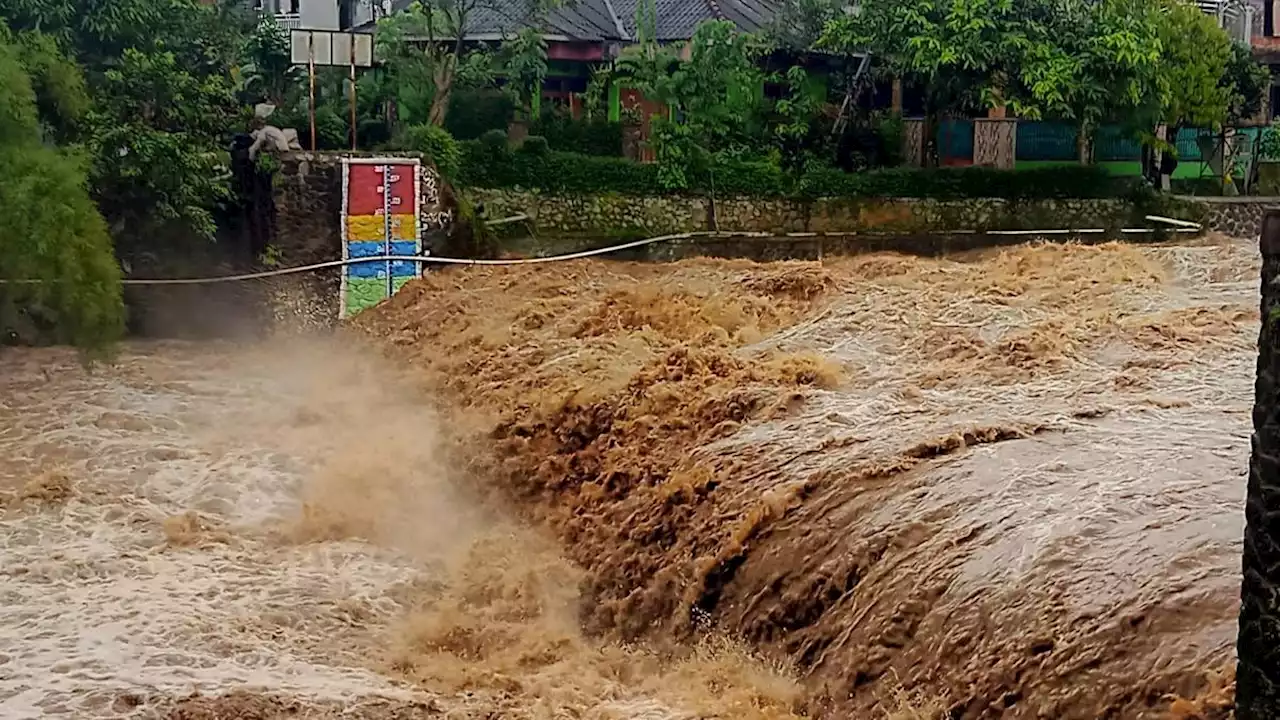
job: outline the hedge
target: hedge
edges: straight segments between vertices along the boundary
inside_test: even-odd
[[[1014,170],[983,168],[890,168],[851,173],[825,168],[808,171],[797,181],[769,162],[722,161],[707,172],[692,174],[690,187],[682,191],[687,194],[762,197],[890,197],[952,199],[990,197],[1014,199],[1093,198],[1125,197],[1137,192],[1138,185],[1132,178],[1117,178],[1098,166],[1067,166]],[[613,192],[632,195],[655,195],[674,194],[659,182],[657,165],[638,163],[624,158],[595,156],[546,150],[546,143],[536,142],[538,152],[509,151],[496,135],[492,138],[460,143],[462,155],[457,181],[459,186],[492,188],[517,187],[560,193],[592,193]]]
[[[533,123],[529,129],[531,134],[544,137],[552,150],[567,152],[574,152],[589,155],[619,157],[623,152],[623,127],[621,123],[604,120],[580,120],[566,117],[556,114],[546,114]]]
[[[973,167],[923,169],[899,167],[850,174],[830,169],[813,170],[805,174],[797,185],[796,194],[809,198],[843,196],[882,197],[924,197],[940,199],[957,199],[983,197],[1015,199],[1092,198],[1109,198],[1129,195],[1137,190],[1135,179],[1114,176],[1101,166],[1071,165],[1013,170]]]

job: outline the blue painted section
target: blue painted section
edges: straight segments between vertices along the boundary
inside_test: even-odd
[[[385,244],[377,241],[356,241],[348,243],[348,253],[351,258],[377,257],[385,255]],[[348,276],[355,278],[386,278],[386,263],[369,262],[348,266]],[[411,261],[394,261],[390,264],[393,277],[418,277],[418,264]],[[392,255],[412,256],[417,254],[415,250],[417,244],[413,241],[397,241],[390,244]]]

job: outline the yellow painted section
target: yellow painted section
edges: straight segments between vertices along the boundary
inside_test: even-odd
[[[381,215],[347,216],[347,240],[352,241],[384,241],[384,221]],[[407,241],[416,240],[416,217],[411,214],[396,214],[391,216],[392,236],[393,241],[403,240]]]

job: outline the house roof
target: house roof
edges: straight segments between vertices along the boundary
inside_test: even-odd
[[[776,8],[773,0],[655,0],[657,41],[687,40],[692,37],[697,26],[706,20],[730,20],[743,32],[754,32],[765,26],[772,18]],[[638,35],[635,20],[638,0],[612,0],[631,39]]]
[[[544,33],[549,39],[629,42],[637,37],[635,17],[639,0],[574,0],[549,12],[542,24]],[[730,20],[744,32],[753,32],[768,24],[774,13],[776,0],[654,0],[657,19],[657,41],[687,40],[692,37],[697,25],[708,20]],[[466,37],[475,40],[496,39],[513,35],[533,22],[528,10],[526,0],[492,0],[477,7],[467,22]],[[395,0],[391,7],[397,12],[406,8],[414,0]]]

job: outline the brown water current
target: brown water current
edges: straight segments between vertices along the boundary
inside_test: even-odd
[[[576,628],[577,572],[546,539],[505,519],[502,512],[456,482],[436,439],[439,422],[406,376],[370,354],[332,340],[249,346],[131,342],[115,365],[87,372],[68,351],[5,350],[0,361],[0,717],[149,717],[191,720],[222,718],[590,718],[596,720],[681,720],[694,717],[790,718],[798,686],[782,672],[726,641],[662,653],[589,641]]]
[[[0,717],[307,717],[646,720],[709,718],[1136,718],[1193,717],[1198,705],[1172,701],[1222,690],[1210,674],[1231,661],[1257,319],[1257,261],[1252,243],[1217,238],[1183,246],[1030,246],[948,260],[879,256],[776,265],[699,260],[666,265],[578,262],[533,268],[447,270],[415,283],[358,322],[395,362],[359,346],[356,334],[253,345],[129,343],[115,365],[86,371],[64,350],[0,349]]]
[[[1257,314],[1257,261],[1252,243],[1218,239],[1178,246],[1034,246],[941,260],[880,256],[768,265],[695,260],[663,267],[582,263],[550,270],[483,270],[435,275],[371,314],[361,324],[436,378],[436,390],[494,415],[486,469],[561,535],[569,555],[588,572],[587,627],[613,637],[695,637],[708,626],[748,641],[793,664],[806,682],[809,712],[829,717],[873,717],[904,687],[956,718],[1166,718],[1174,697],[1220,692],[1222,681],[1208,674],[1229,664],[1233,638]]]

